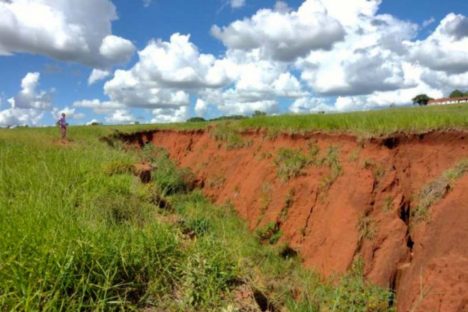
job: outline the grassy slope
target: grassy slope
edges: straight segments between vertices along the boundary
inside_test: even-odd
[[[365,310],[386,311],[389,293],[363,282],[359,267],[334,286],[327,281],[321,281],[312,272],[304,272],[295,258],[284,259],[278,256],[281,246],[262,246],[228,207],[216,207],[207,202],[199,192],[166,194],[167,199],[173,203],[174,211],[162,211],[152,201],[155,195],[169,189],[176,190],[183,182],[181,173],[164,154],[150,150],[142,153],[112,149],[98,141],[99,136],[111,133],[110,127],[72,127],[73,142],[65,146],[57,143],[57,129],[28,129],[0,130],[0,310],[106,310],[137,309],[154,306],[172,311],[213,310],[238,306],[235,296],[240,281],[249,288],[258,289],[268,296],[273,303],[293,311],[311,311],[335,307],[335,311]],[[160,168],[155,174],[156,181],[144,186],[125,169],[142,158],[149,159]],[[186,231],[195,233],[196,239],[187,239]]]

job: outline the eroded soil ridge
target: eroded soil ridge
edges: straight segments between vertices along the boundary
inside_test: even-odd
[[[395,290],[398,311],[468,311],[468,191],[468,146],[465,132],[435,132],[411,135],[400,135],[375,139],[360,139],[353,136],[312,133],[303,135],[273,134],[263,131],[246,132],[241,135],[222,133],[209,129],[204,131],[151,131],[128,135],[118,134],[119,138],[131,144],[142,146],[149,143],[166,149],[172,158],[182,167],[189,167],[203,183],[203,192],[218,204],[232,204],[251,229],[262,235],[266,243],[287,244],[290,250],[298,253],[306,266],[326,276],[346,272],[357,257],[364,259],[366,278],[375,283]]]

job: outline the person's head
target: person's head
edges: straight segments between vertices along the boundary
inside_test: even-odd
[[[60,115],[65,118],[67,116],[65,115],[67,114],[63,113]]]

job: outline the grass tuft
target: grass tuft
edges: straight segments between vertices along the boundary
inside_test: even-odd
[[[281,180],[286,181],[292,178],[299,176],[301,173],[303,168],[309,163],[309,159],[300,151],[287,148],[280,148],[278,151],[274,161],[277,171],[277,175]]]
[[[424,186],[418,195],[418,204],[415,209],[411,209],[411,217],[414,222],[427,220],[429,213],[429,208],[443,198],[452,188],[454,183],[468,171],[468,160],[463,160],[450,169],[446,171],[437,179]]]

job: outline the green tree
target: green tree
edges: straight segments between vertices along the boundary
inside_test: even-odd
[[[190,118],[186,121],[189,122],[205,122],[206,120],[202,117],[193,117],[191,118]]]
[[[465,96],[468,93],[463,93],[463,92],[457,89],[453,91],[452,91],[449,96],[451,98],[456,98]]]
[[[256,110],[255,110],[252,116],[254,117],[265,116],[267,115],[267,113],[262,111]]]
[[[412,99],[412,100],[414,104],[423,105],[427,105],[427,103],[433,99],[429,97],[425,94],[420,94],[418,95]]]

